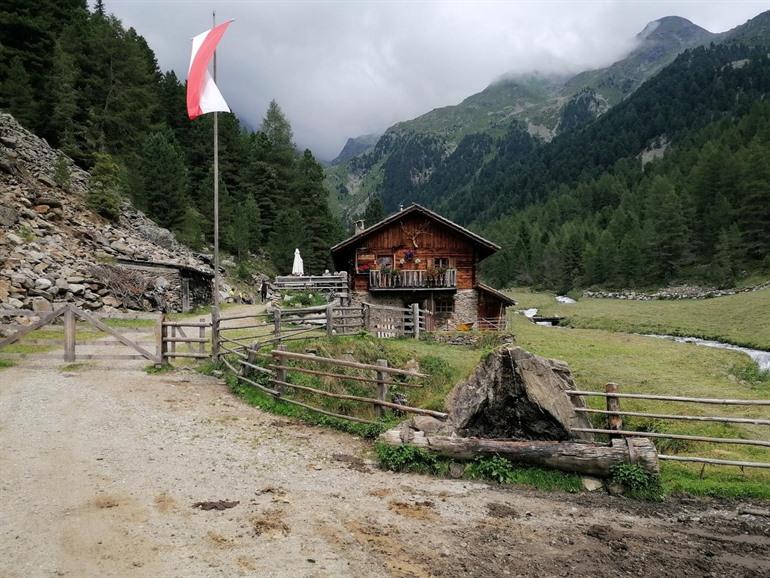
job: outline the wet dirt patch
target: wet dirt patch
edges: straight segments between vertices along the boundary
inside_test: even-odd
[[[515,518],[519,516],[518,512],[512,507],[508,505],[501,503],[491,503],[493,502],[487,504],[488,515],[493,518]]]
[[[350,469],[364,473],[371,473],[371,469],[366,464],[360,457],[344,454],[337,453],[332,455],[332,458],[336,461],[347,464],[348,469]]]
[[[252,518],[251,522],[255,536],[267,537],[284,536],[288,536],[290,532],[289,526],[283,520],[283,512],[277,509],[273,509],[267,511]]]
[[[380,488],[378,489],[372,490],[368,492],[369,497],[370,496],[377,497],[384,497],[392,494],[392,489],[388,488]]]
[[[118,500],[115,497],[107,495],[108,496],[100,496],[96,498],[93,502],[94,506],[99,509],[108,509],[118,507],[120,504]]]
[[[156,508],[159,512],[164,513],[177,509],[177,504],[175,500],[165,492],[161,492],[163,493],[157,495],[154,500]]]
[[[233,547],[234,545],[233,541],[227,538],[221,534],[210,529],[207,533],[208,540],[218,548],[224,549],[228,549]]]
[[[241,502],[237,501],[217,500],[219,501],[203,501],[194,503],[192,507],[195,508],[207,511],[210,510],[217,510],[219,511],[232,508],[238,505]]]
[[[412,503],[396,500],[389,502],[388,509],[402,516],[420,520],[434,520],[438,517],[435,511],[433,502],[428,500]]]
[[[428,578],[434,575],[430,567],[406,551],[400,539],[398,530],[388,526],[383,527],[370,523],[351,521],[344,525],[357,542],[368,552],[376,557],[386,568],[389,575],[398,578]]]

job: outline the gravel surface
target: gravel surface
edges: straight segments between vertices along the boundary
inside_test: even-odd
[[[219,382],[187,370],[149,376],[136,367],[121,370],[91,366],[72,372],[52,362],[50,367],[0,369],[0,577],[73,576],[375,576],[423,577],[428,576],[770,576],[770,517],[738,514],[741,504],[677,500],[650,505],[596,493],[571,495],[379,471],[371,460],[371,444],[351,436],[274,416],[245,405]]]

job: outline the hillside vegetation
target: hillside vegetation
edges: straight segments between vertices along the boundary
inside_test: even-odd
[[[159,224],[174,231],[182,241],[197,250],[213,238],[213,115],[204,115],[193,121],[187,119],[184,84],[172,71],[161,72],[154,53],[143,37],[106,12],[102,1],[96,2],[90,12],[86,0],[28,2],[15,0],[5,2],[0,15],[0,107],[97,177],[100,185],[91,188],[90,204],[107,218],[118,219],[121,197],[127,197]],[[329,212],[322,168],[309,150],[296,151],[289,121],[275,102],[270,105],[258,133],[247,132],[234,114],[219,114],[220,193],[221,247],[241,258],[266,247],[282,272],[288,272],[294,247],[301,248],[307,269],[318,274],[330,265],[328,248],[340,236],[340,230]],[[227,51],[227,37],[221,49]]]

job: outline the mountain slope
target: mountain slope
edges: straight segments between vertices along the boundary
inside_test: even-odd
[[[374,194],[380,195],[387,210],[392,210],[402,201],[420,199],[418,190],[433,179],[451,159],[462,143],[467,136],[481,134],[505,140],[507,133],[525,131],[537,141],[548,142],[556,134],[573,130],[591,121],[619,102],[669,63],[683,50],[715,40],[717,36],[682,18],[668,17],[651,23],[637,36],[635,48],[623,59],[606,68],[582,73],[572,77],[549,76],[536,73],[504,77],[457,105],[436,109],[412,120],[399,123],[388,129],[374,148],[336,167],[327,173],[327,184],[333,192],[339,213],[350,215],[362,211],[368,197]],[[496,153],[494,144],[486,153],[478,157],[480,163]],[[478,163],[473,170],[478,171],[482,165]]]
[[[502,245],[504,250],[485,263],[487,279],[499,284],[535,283],[563,291],[594,285],[617,287],[647,287],[679,280],[695,280],[730,286],[739,276],[768,270],[770,245],[770,105],[770,58],[766,47],[749,48],[735,43],[689,50],[608,113],[584,129],[565,134],[522,155],[514,166],[499,157],[485,166],[469,187],[457,189],[451,197],[434,196],[436,206],[461,222],[475,221],[485,235]],[[661,159],[643,164],[641,151],[666,149]]]

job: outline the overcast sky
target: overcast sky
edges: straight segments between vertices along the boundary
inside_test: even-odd
[[[480,2],[350,1],[281,1],[106,0],[107,9],[147,39],[163,70],[174,69],[180,78],[186,78],[191,37],[210,27],[212,9],[216,10],[218,22],[235,18],[218,50],[218,85],[233,111],[251,126],[257,129],[270,100],[275,98],[291,121],[298,146],[311,148],[318,158],[329,160],[337,154],[348,137],[382,131],[395,122],[412,118],[439,106],[455,104],[506,72],[569,72],[604,66],[622,57],[632,47],[631,40],[649,21],[668,15],[680,15],[715,33],[729,29],[770,8],[770,0],[654,1],[604,0]]]

